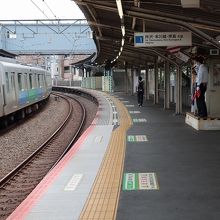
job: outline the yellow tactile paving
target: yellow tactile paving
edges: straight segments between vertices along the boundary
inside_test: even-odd
[[[117,110],[119,114],[120,126],[113,131],[111,139],[100,169],[92,189],[86,203],[80,216],[80,220],[98,220],[113,220],[116,218],[116,214],[118,205],[118,201],[120,193],[124,160],[126,143],[126,133],[128,129],[132,124],[132,121],[128,112],[124,105],[118,100],[112,97],[110,97],[114,102],[116,106]]]

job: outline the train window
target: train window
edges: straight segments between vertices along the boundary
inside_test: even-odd
[[[24,76],[24,89],[28,89],[28,80],[27,73],[25,73]]]
[[[22,85],[22,74],[20,73],[18,73],[18,87],[20,92],[23,88]]]
[[[44,75],[42,73],[40,76],[41,87],[45,87],[44,82]]]
[[[46,76],[44,74],[43,77],[44,87],[48,86],[47,85],[46,80]]]
[[[10,90],[9,80],[9,76],[8,72],[5,72],[5,76],[6,86],[6,90],[8,94]]]
[[[42,73],[41,78],[41,86],[44,87],[45,87],[44,76]]]
[[[32,75],[33,77],[33,88],[36,88],[37,84],[37,78],[36,73]]]
[[[15,98],[16,100],[16,96],[15,83],[15,72],[11,72],[11,94],[14,100]]]
[[[13,72],[11,72],[11,89],[14,90],[15,90],[15,73]]]
[[[32,74],[29,74],[29,81],[30,89],[34,88],[33,87]]]
[[[45,76],[41,75],[41,87],[42,87],[46,86],[44,84],[44,77]]]
[[[37,86],[38,88],[41,87],[41,75],[39,74],[37,74]]]

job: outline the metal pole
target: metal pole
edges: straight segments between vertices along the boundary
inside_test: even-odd
[[[182,74],[180,66],[178,64],[177,69],[176,85],[176,114],[178,114],[182,113]]]
[[[128,74],[128,70],[127,63],[125,63],[125,80],[126,86],[125,91],[126,89],[126,94],[128,94],[129,88],[128,87],[129,83],[129,79],[127,78],[129,78]]]
[[[169,62],[167,61],[165,61],[165,83],[164,81],[165,85],[164,100],[164,107],[165,109],[169,109],[170,107],[170,75],[169,66]]]
[[[148,69],[148,65],[146,62],[145,71],[145,82],[146,80],[145,85],[145,100],[149,100],[149,78]]]
[[[70,64],[69,68],[70,66],[70,88],[72,85],[71,86],[72,75],[72,69]]]
[[[157,58],[155,59],[154,70],[154,104],[158,104],[159,101],[158,96],[158,65]]]
[[[134,95],[133,89],[134,87],[134,69],[135,68],[131,67],[131,95]]]

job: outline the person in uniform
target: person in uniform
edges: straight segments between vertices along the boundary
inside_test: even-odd
[[[207,109],[205,99],[205,93],[207,89],[208,77],[208,68],[206,64],[205,65],[205,61],[204,57],[200,56],[196,56],[195,59],[195,60],[197,67],[198,71],[197,69],[196,86],[197,94],[196,100],[198,111],[198,116],[205,119],[207,118]]]

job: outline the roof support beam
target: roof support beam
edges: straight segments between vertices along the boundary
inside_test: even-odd
[[[190,24],[188,23],[195,23],[199,24],[212,25],[220,28],[220,24],[219,23],[195,19],[181,16],[173,15],[156,11],[153,11],[135,7],[130,7],[129,10],[124,9],[124,15],[127,16],[141,18],[139,19],[151,20],[159,22],[171,24],[180,26],[190,31],[199,37],[211,43],[215,47],[220,49],[220,45],[218,41],[205,33],[194,27]],[[92,3],[90,2],[95,8],[97,8],[105,10],[117,12],[117,9],[114,4],[107,2]],[[89,2],[86,0],[84,0],[84,2]]]
[[[126,10],[125,9],[124,14],[130,16],[135,16],[144,19],[148,19],[160,22],[162,22],[177,25],[181,26],[190,31],[199,37],[208,41],[215,47],[220,49],[220,45],[218,41],[210,36],[189,24],[183,21],[171,18],[164,17],[152,15],[146,14],[145,10],[137,8],[132,7],[133,10],[134,8],[134,11],[130,10]]]

